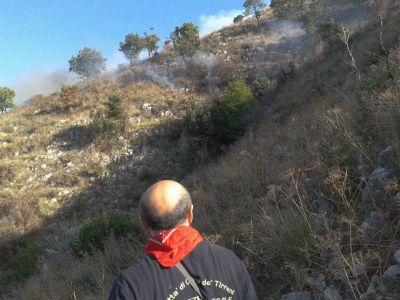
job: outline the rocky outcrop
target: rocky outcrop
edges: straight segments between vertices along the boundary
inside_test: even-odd
[[[400,249],[395,252],[394,257],[396,264],[390,266],[384,271],[383,276],[378,276],[376,275],[372,277],[371,284],[367,291],[366,295],[363,295],[365,299],[380,299],[391,300],[400,299]]]

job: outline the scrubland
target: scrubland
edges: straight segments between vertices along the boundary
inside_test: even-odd
[[[105,299],[115,275],[141,257],[146,239],[136,222],[138,199],[147,186],[158,180],[167,178],[183,181],[191,192],[195,208],[195,226],[209,239],[233,250],[248,267],[261,299],[277,299],[294,296],[309,299],[398,299],[400,278],[394,254],[400,249],[400,195],[399,191],[400,141],[400,13],[393,1],[393,9],[381,19],[372,16],[353,27],[348,51],[340,36],[340,24],[326,22],[317,30],[308,30],[300,22],[275,20],[269,10],[262,17],[262,28],[255,28],[254,20],[244,20],[202,39],[202,50],[189,60],[182,61],[166,49],[143,66],[123,66],[114,74],[106,74],[74,86],[66,86],[56,94],[35,96],[30,102],[0,117],[0,237],[0,293],[6,299]],[[221,99],[227,84],[242,78],[251,88],[256,99],[245,119],[247,130],[234,143],[222,144],[214,134],[219,131],[209,124],[208,109]],[[119,95],[124,114],[118,118],[112,117],[106,103],[110,95]]]

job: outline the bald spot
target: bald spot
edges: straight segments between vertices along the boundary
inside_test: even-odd
[[[187,190],[180,183],[170,180],[164,180],[157,183],[148,188],[142,197],[141,201],[141,205],[144,205],[153,211],[154,214],[158,215],[162,215],[167,214],[173,211],[176,207],[183,194],[189,194]]]

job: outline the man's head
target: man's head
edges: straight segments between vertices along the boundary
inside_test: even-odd
[[[141,198],[139,203],[141,221],[145,227],[153,231],[158,231],[170,229],[182,225],[189,225],[192,221],[192,201],[189,193],[182,185],[177,182],[169,180],[164,180],[157,183],[148,188]]]

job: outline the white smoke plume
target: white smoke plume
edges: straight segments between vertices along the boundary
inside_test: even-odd
[[[214,15],[201,15],[199,19],[200,21],[200,36],[204,36],[220,29],[233,23],[233,19],[238,15],[242,13],[242,11],[240,10],[235,10],[227,11],[222,10],[218,14]]]
[[[192,58],[193,63],[199,65],[203,65],[207,67],[207,78],[210,92],[212,92],[215,88],[215,84],[213,79],[212,74],[215,68],[217,62],[217,58],[215,55],[201,51],[196,51]]]
[[[23,74],[11,81],[10,87],[14,89],[16,93],[15,101],[14,101],[16,105],[22,104],[28,100],[33,96],[38,94],[42,94],[47,95],[57,91],[65,84],[71,84],[75,83],[79,81],[78,77],[63,70],[59,69],[54,71],[30,71]]]
[[[150,77],[152,80],[162,85],[164,85],[168,86],[173,90],[175,89],[174,85],[171,81],[169,77],[165,75],[162,75],[158,73],[152,68],[148,65],[144,63],[141,65],[146,76]]]
[[[110,59],[108,59],[106,63],[107,65],[107,70],[112,71],[113,71],[117,70],[120,65],[124,65],[129,63],[128,61],[121,51],[117,51],[112,54]]]
[[[276,20],[272,20],[266,23],[268,24],[266,25],[271,31],[272,36],[278,41],[282,39],[288,39],[302,36],[306,34],[305,28],[304,28],[303,24],[299,22],[289,21]]]

